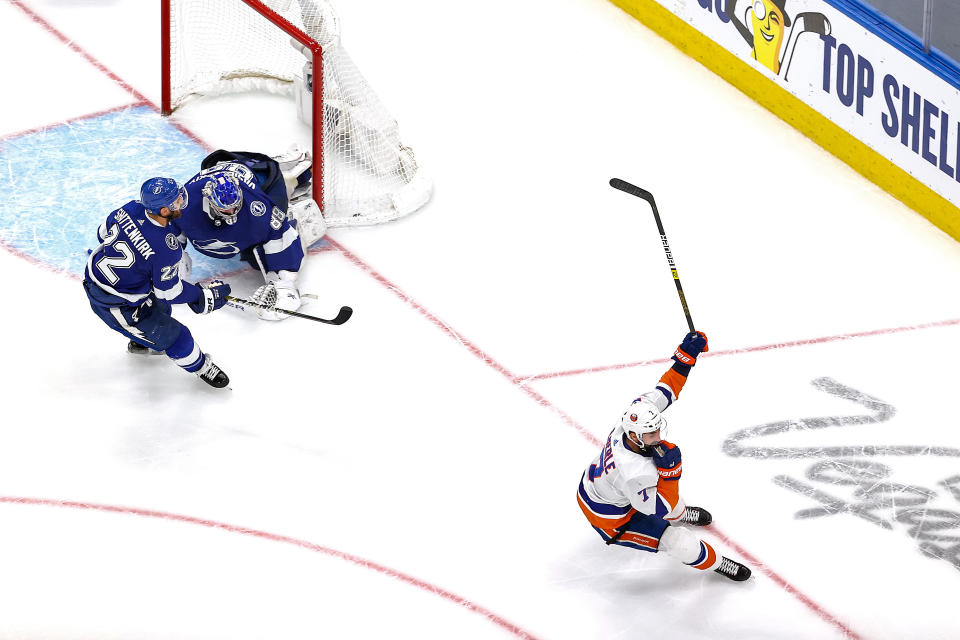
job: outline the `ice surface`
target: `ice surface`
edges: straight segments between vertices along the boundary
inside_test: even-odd
[[[305,310],[325,315],[348,303],[356,315],[342,328],[303,322],[264,323],[228,309],[205,317],[176,311],[232,378],[232,392],[213,391],[160,358],[138,359],[87,309],[78,274],[99,220],[155,172],[185,177],[210,147],[279,151],[306,133],[282,98],[248,95],[195,103],[167,122],[77,52],[80,48],[155,105],[159,97],[156,5],[132,0],[21,0],[0,4],[0,44],[7,60],[0,79],[18,89],[0,117],[0,225],[4,342],[0,450],[0,638],[474,638],[527,636],[541,638],[956,638],[960,633],[952,602],[960,582],[960,437],[954,427],[960,247],[949,238],[614,7],[599,0],[493,0],[468,12],[455,3],[373,0],[340,3],[345,43],[437,184],[433,202],[407,219],[376,228],[334,231],[305,264],[301,289],[320,297]],[[639,184],[655,193],[696,326],[708,332],[711,345],[669,416],[672,438],[684,452],[683,494],[713,512],[715,526],[703,533],[722,553],[748,561],[756,577],[743,585],[684,567],[666,557],[604,546],[577,509],[574,486],[624,405],[655,384],[686,327],[651,215],[642,202],[606,186],[612,176]],[[200,262],[201,276],[225,272],[239,294],[252,292],[261,276],[236,265]],[[73,49],[23,11],[21,2],[74,45]]]

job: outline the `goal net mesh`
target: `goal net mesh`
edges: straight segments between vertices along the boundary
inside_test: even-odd
[[[170,0],[170,108],[175,109],[196,96],[260,90],[293,96],[300,118],[312,126],[313,76],[312,51],[281,28],[281,20],[306,35],[322,47],[323,85],[323,125],[322,150],[314,148],[314,165],[322,159],[323,201],[321,205],[328,227],[385,223],[416,210],[428,201],[433,187],[420,171],[412,150],[401,142],[397,125],[340,43],[340,23],[331,5],[323,0]]]

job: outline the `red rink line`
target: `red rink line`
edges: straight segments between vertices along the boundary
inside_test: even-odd
[[[599,446],[601,441],[544,397],[526,386],[527,381],[544,377],[540,376],[522,378],[515,375],[448,325],[428,311],[420,304],[338,242],[327,238],[331,245],[338,250],[350,261],[424,316],[432,323],[522,390],[542,406],[550,409],[562,417],[567,424],[573,427],[595,446]],[[808,597],[713,526],[707,528],[715,536],[737,552],[776,584],[809,608],[815,615],[838,629],[848,638],[859,640],[860,636]],[[718,353],[711,355],[725,355],[763,350],[785,346],[795,346],[794,342]],[[629,365],[621,365],[596,369],[601,370],[646,364],[670,362],[668,358]],[[960,323],[960,320],[916,326],[916,328]],[[839,338],[828,338],[797,342],[796,345],[828,341]],[[850,334],[849,337],[891,332],[891,329],[859,334]],[[559,374],[547,374],[546,377],[555,377]],[[582,370],[577,373],[584,373],[590,370]]]
[[[443,332],[463,346],[475,356],[519,388],[540,405],[554,412],[567,424],[596,446],[600,445],[601,441],[571,417],[537,392],[523,385],[523,380],[514,374],[450,326],[431,313],[422,305],[403,292],[400,288],[364,262],[356,255],[328,236],[326,240],[352,263],[417,311]]]
[[[835,617],[823,609],[815,602],[791,584],[770,569],[764,564],[719,530],[713,525],[704,528],[714,536],[733,549],[748,562],[750,566],[760,571],[786,591],[798,599],[822,619],[832,624],[843,632],[845,637],[857,640],[861,640],[861,636],[856,633]]]
[[[516,376],[451,327],[443,322],[344,247],[328,237],[328,242],[349,260],[423,315],[432,323],[518,387],[539,404],[553,412],[595,446],[599,446],[601,441],[543,396],[526,386],[527,381],[598,371],[603,371],[668,361],[668,359],[603,367],[527,377]],[[233,531],[297,545],[331,554],[359,564],[367,562],[358,558],[295,539],[231,526],[182,516],[115,507],[40,501],[36,503],[130,513],[152,517],[164,517]],[[28,8],[19,0],[7,0],[32,17],[31,18],[109,77],[157,111],[158,108],[94,58],[88,54]],[[797,591],[785,580],[763,565],[758,565],[763,573],[810,608],[813,612],[826,621],[834,625],[849,637],[858,638],[849,629],[807,597]],[[904,328],[870,332],[757,347],[716,353],[712,355],[726,355],[823,342],[844,338],[887,333],[912,329]],[[383,572],[413,584],[422,585],[438,594],[460,603],[459,597],[437,588],[383,567]],[[192,139],[205,148],[212,148],[187,129],[171,120],[170,122]],[[911,327],[922,328],[960,323],[960,319]],[[752,557],[731,541],[725,540],[732,547],[738,550],[746,558]],[[491,620],[500,624],[500,618],[491,613],[485,613]],[[0,497],[0,502],[8,502],[13,499]],[[379,564],[368,567],[380,571]],[[516,627],[518,633],[527,633]],[[486,611],[476,607],[475,611]]]
[[[483,607],[440,587],[372,561],[344,552],[303,540],[230,524],[179,514],[128,507],[81,502],[19,497],[0,496],[0,503],[56,507],[131,515],[196,525],[295,546],[311,551],[337,558],[358,566],[390,577],[443,598],[474,613],[481,615],[518,638],[522,638],[535,640],[535,636]]]
[[[160,112],[159,107],[113,72],[52,25],[38,14],[28,7],[20,0],[6,0],[11,4],[26,14],[35,22],[71,50],[79,55],[125,90],[131,93],[137,100],[137,104],[148,106],[158,113]],[[214,148],[193,133],[172,119],[168,119],[168,123],[175,127],[192,140],[210,152]]]
[[[70,118],[53,123],[17,132],[0,135],[0,143],[12,139],[44,131],[49,129],[72,124],[86,119],[90,119],[121,111],[140,106],[153,106],[148,103],[142,101],[138,101],[128,104],[110,108],[80,116]]]
[[[133,95],[138,101],[152,105],[146,97],[111,71],[104,65],[91,55],[80,47],[27,6],[20,0],[8,0],[8,2],[26,14],[34,21],[59,40],[74,52],[78,54],[124,89]]]
[[[808,339],[784,342],[758,346],[722,351],[712,351],[702,354],[699,358],[717,357],[750,353],[777,349],[826,343],[849,339],[881,335],[886,335],[910,331],[951,326],[960,324],[960,319],[946,320],[899,327],[881,329]],[[671,358],[661,358],[659,359],[563,371],[525,376],[521,378],[523,384],[535,381],[590,373],[594,373],[670,362]]]

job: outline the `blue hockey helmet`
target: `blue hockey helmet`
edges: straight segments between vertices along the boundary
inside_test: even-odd
[[[229,174],[221,174],[214,177],[203,185],[202,193],[208,206],[206,208],[208,214],[215,224],[225,223],[232,226],[237,220],[239,211],[242,205],[243,199],[238,180]]]
[[[172,178],[155,177],[144,182],[141,187],[140,194],[140,201],[148,214],[159,215],[160,210],[165,207],[175,211],[181,210],[187,206],[187,191]]]

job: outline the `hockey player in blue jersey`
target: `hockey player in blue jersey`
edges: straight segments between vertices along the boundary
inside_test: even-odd
[[[195,342],[188,328],[171,316],[171,305],[185,303],[196,313],[205,314],[221,308],[226,302],[231,287],[219,281],[198,285],[182,280],[179,274],[183,252],[172,222],[188,204],[190,195],[175,180],[168,178],[153,178],[143,183],[139,200],[131,201],[109,214],[98,230],[99,246],[89,254],[83,284],[92,309],[106,325],[129,338],[128,352],[147,354],[164,354],[186,371],[197,374],[204,382],[220,389],[229,383],[228,377]]]
[[[181,241],[189,240],[196,250],[210,257],[226,259],[238,255],[264,275],[265,283],[252,296],[253,300],[266,307],[258,310],[261,318],[278,321],[289,315],[275,310],[296,311],[301,303],[297,279],[306,250],[323,236],[326,228],[317,204],[305,194],[288,207],[288,197],[308,192],[311,162],[310,155],[293,148],[282,161],[256,153],[217,150],[205,159],[200,172],[184,184],[189,200],[175,224],[182,234]]]

